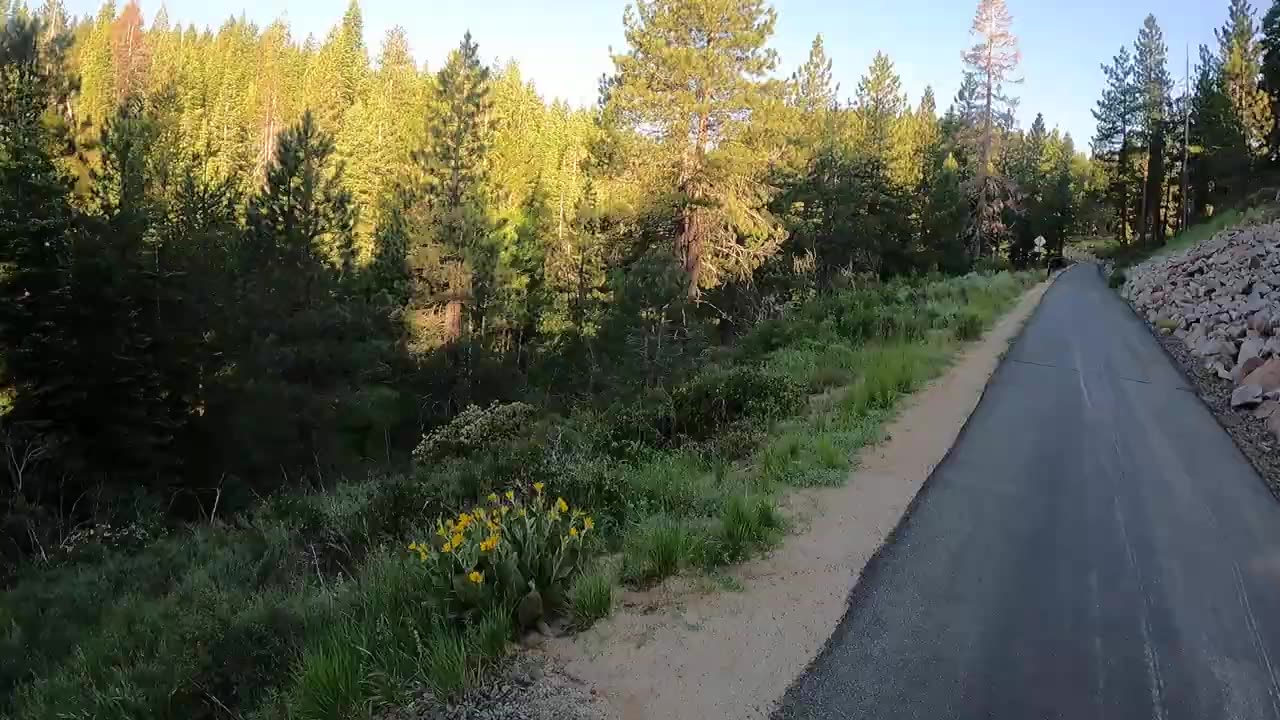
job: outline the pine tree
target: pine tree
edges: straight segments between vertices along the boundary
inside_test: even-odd
[[[257,41],[254,79],[247,101],[252,113],[256,141],[253,153],[253,169],[254,185],[260,185],[263,181],[276,156],[277,144],[284,130],[301,110],[295,106],[294,85],[297,79],[290,76],[295,69],[294,54],[288,28],[283,22],[275,22],[266,28]]]
[[[343,186],[342,167],[332,168],[333,139],[318,128],[310,112],[305,112],[298,124],[282,132],[274,162],[267,174],[265,186],[248,204],[247,223],[254,240],[252,253],[259,258],[258,264],[273,267],[278,275],[289,275],[304,286],[300,296],[307,305],[313,305],[320,295],[316,276],[323,274],[325,268],[349,266],[354,218],[350,195]]]
[[[81,90],[77,106],[78,121],[98,124],[104,122],[113,112],[119,100],[116,90],[116,74],[113,62],[112,39],[112,28],[116,15],[114,0],[107,0],[100,9],[94,21],[86,43],[79,49],[79,66],[81,78]]]
[[[39,11],[38,16],[42,23],[43,35],[40,40],[45,44],[52,42],[60,36],[69,31],[70,27],[70,19],[67,14],[63,0],[44,0]],[[0,0],[0,18],[4,15],[3,4],[9,0]]]
[[[1258,40],[1258,30],[1254,23],[1253,9],[1247,0],[1230,0],[1228,21],[1224,27],[1215,31],[1220,47],[1220,59],[1223,86],[1245,131],[1246,142],[1253,155],[1265,154],[1269,134],[1274,124],[1274,120],[1265,90],[1259,87],[1265,45]]]
[[[1191,106],[1190,178],[1191,190],[1190,206],[1193,218],[1207,218],[1210,206],[1240,196],[1243,192],[1250,165],[1250,156],[1245,137],[1245,131],[1223,84],[1219,59],[1205,46],[1201,45]]]
[[[111,48],[112,64],[114,72],[114,94],[119,101],[142,94],[146,87],[146,81],[150,60],[150,51],[144,31],[141,10],[136,0],[129,0],[121,10],[119,15],[111,25]]]
[[[420,261],[415,269],[418,285],[416,303],[425,308],[444,301],[443,341],[451,346],[463,339],[471,328],[477,328],[493,281],[493,228],[486,196],[489,152],[494,137],[490,114],[492,105],[490,71],[480,62],[478,47],[468,32],[435,78],[441,105],[428,119],[427,147],[414,155],[420,184],[415,190],[419,199],[410,256]],[[468,388],[462,387],[462,395],[468,395]]]
[[[1134,76],[1134,63],[1127,47],[1121,47],[1112,64],[1101,66],[1108,82],[1093,114],[1097,123],[1093,146],[1094,157],[1108,169],[1109,181],[1107,195],[1114,207],[1116,236],[1123,243],[1128,242],[1131,211],[1136,205],[1132,200],[1135,183],[1133,156],[1137,143],[1142,97]]]
[[[870,156],[887,165],[889,156],[893,147],[899,121],[906,107],[906,99],[901,90],[901,81],[887,55],[877,52],[867,74],[860,80],[854,103],[858,129],[857,145]]]
[[[250,199],[246,213],[247,239],[235,258],[242,277],[237,284],[239,306],[254,308],[253,317],[239,321],[229,352],[242,377],[229,389],[245,407],[263,415],[249,429],[283,444],[264,459],[287,457],[287,466],[296,467],[310,457],[315,464],[339,451],[331,438],[340,408],[360,374],[357,357],[366,352],[361,326],[371,321],[351,299],[354,294],[354,213],[349,192],[343,187],[343,168],[334,162],[334,139],[319,128],[309,112],[304,112],[300,120],[283,132],[262,189]],[[251,457],[239,462],[261,465],[263,460]],[[231,418],[236,434],[247,431]],[[262,439],[248,444],[261,449]]]
[[[1012,117],[1015,101],[1004,93],[1003,85],[1010,81],[1021,57],[1016,37],[1011,34],[1012,19],[1003,0],[981,0],[970,32],[980,39],[963,57],[966,67],[977,83],[977,116],[974,128],[977,150],[977,169],[975,180],[977,199],[972,251],[974,258],[982,256],[984,237],[990,233],[985,226],[988,222],[989,208],[995,194],[989,181],[999,130],[1012,126]]]
[[[837,96],[839,89],[832,76],[832,62],[826,54],[822,36],[818,34],[813,41],[806,61],[789,77],[786,92],[785,134],[789,141],[786,156],[779,164],[778,172],[801,174],[823,147],[841,141],[841,122],[845,113],[839,109]]]
[[[1163,244],[1165,228],[1162,218],[1166,137],[1172,108],[1171,101],[1172,80],[1167,67],[1167,51],[1162,32],[1155,17],[1148,15],[1135,43],[1134,76],[1140,98],[1141,134],[1147,149],[1147,160],[1137,228],[1138,240],[1146,240],[1149,231],[1154,244]]]
[[[951,273],[963,272],[971,266],[963,237],[969,218],[970,210],[967,196],[963,189],[960,164],[953,155],[947,154],[936,160],[926,171],[921,195],[924,199],[921,212],[922,243],[925,267]]]
[[[610,94],[611,109],[633,128],[655,129],[674,168],[674,186],[682,195],[677,212],[676,255],[684,270],[688,297],[697,299],[702,288],[713,287],[733,278],[745,278],[779,247],[782,238],[777,225],[764,210],[769,192],[757,178],[766,168],[762,158],[739,145],[753,109],[764,104],[769,87],[763,79],[776,66],[777,54],[765,45],[776,25],[776,13],[761,0],[639,0],[624,16],[629,51],[613,57],[618,76]]]
[[[340,24],[331,30],[315,58],[306,80],[305,97],[306,107],[312,111],[319,126],[327,132],[336,133],[342,125],[342,113],[360,97],[369,74],[368,54],[363,39],[363,18],[357,0],[351,0]]]
[[[174,428],[157,406],[164,404],[150,353],[154,331],[146,300],[148,288],[142,258],[145,223],[139,204],[144,144],[133,129],[110,122],[101,134],[104,181],[115,186],[107,216],[79,218],[70,204],[70,180],[60,172],[53,150],[68,144],[45,120],[58,112],[70,86],[62,71],[65,35],[43,44],[41,21],[18,18],[0,36],[0,158],[0,255],[8,267],[0,280],[0,334],[6,347],[5,380],[19,392],[10,418],[59,444],[58,463],[73,483],[88,480],[87,471],[147,473],[156,469]],[[73,496],[83,488],[67,487]]]
[[[813,40],[807,60],[791,77],[791,102],[807,116],[817,116],[836,107],[839,84],[833,82],[832,69],[832,62],[825,53],[822,35],[818,34]]]
[[[1270,159],[1273,163],[1280,160],[1280,0],[1273,0],[1272,5],[1265,14],[1262,24],[1262,36],[1259,42],[1262,50],[1260,73],[1262,78],[1261,87],[1269,98],[1272,123],[1268,130],[1267,140]]]
[[[409,166],[411,149],[419,143],[423,134],[423,118],[415,112],[406,112],[405,108],[421,108],[426,102],[426,83],[418,76],[403,28],[396,27],[388,31],[379,56],[377,69],[371,77],[366,90],[343,118],[343,128],[337,139],[337,153],[347,164],[349,186],[361,215],[360,229],[361,255],[367,258],[370,252],[371,229],[377,224],[381,198]]]

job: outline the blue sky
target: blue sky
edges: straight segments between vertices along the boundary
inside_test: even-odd
[[[406,27],[416,57],[436,69],[467,28],[471,30],[486,58],[503,61],[514,57],[545,97],[561,97],[575,104],[594,103],[598,77],[611,69],[609,47],[623,47],[622,14],[628,0],[420,0],[413,2],[362,0],[367,42],[375,53],[387,28],[397,24]],[[1216,47],[1213,30],[1225,21],[1227,0],[1007,0],[1023,50],[1022,84],[1011,89],[1021,100],[1018,122],[1025,127],[1041,111],[1050,125],[1071,132],[1082,150],[1095,127],[1090,112],[1100,92],[1103,77],[1098,67],[1124,44],[1131,44],[1147,12],[1157,15],[1170,48],[1171,74],[1181,82],[1186,45],[1190,43],[1193,62],[1200,42]],[[804,60],[814,35],[822,32],[843,97],[851,95],[877,49],[887,52],[894,61],[914,104],[925,86],[933,84],[943,111],[955,93],[961,73],[960,52],[972,42],[968,29],[978,0],[775,0],[779,18],[773,45],[780,53],[779,74],[787,74]],[[319,38],[341,17],[348,0],[167,0],[171,20],[216,27],[228,16],[242,12],[260,25],[285,16],[298,40],[313,32]],[[97,0],[68,0],[68,12],[82,14],[96,10]],[[159,7],[157,0],[140,0],[149,19]]]

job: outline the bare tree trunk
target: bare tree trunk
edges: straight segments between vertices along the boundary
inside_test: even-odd
[[[1164,241],[1164,226],[1161,220],[1161,212],[1163,205],[1163,189],[1165,174],[1165,145],[1164,128],[1160,127],[1155,131],[1150,146],[1148,160],[1148,177],[1145,191],[1147,210],[1144,226],[1149,231],[1151,243],[1155,245],[1162,245]]]
[[[979,168],[977,177],[978,185],[978,197],[977,220],[975,227],[973,255],[975,261],[981,258],[983,246],[983,233],[988,204],[987,191],[987,181],[993,141],[992,135],[993,129],[993,81],[988,71],[985,86],[985,103]]]
[[[1128,188],[1125,178],[1130,156],[1129,140],[1126,129],[1122,134],[1118,160],[1118,166],[1120,194],[1120,221],[1118,231],[1118,238],[1122,244],[1127,244],[1129,239],[1128,234],[1129,201]]]

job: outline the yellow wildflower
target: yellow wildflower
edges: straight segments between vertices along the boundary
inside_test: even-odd
[[[540,482],[534,482],[533,485],[534,493],[541,494],[544,487],[544,483]]]
[[[518,517],[525,518],[527,513],[525,509],[521,508],[517,513]]]
[[[410,543],[407,548],[411,551],[416,551],[418,548],[416,541],[415,543]]]
[[[452,552],[453,546],[451,542],[446,541],[442,547],[442,553],[448,554]]]
[[[578,537],[579,533],[576,527],[571,526],[569,530],[569,536],[574,538]]]
[[[487,497],[488,501],[491,502],[497,502],[498,498],[498,496],[494,493],[490,493]]]
[[[483,584],[484,580],[484,574],[478,571],[473,571],[468,575],[468,579],[473,583],[478,584]]]
[[[472,517],[468,513],[464,512],[458,516],[458,524],[457,526],[459,530],[464,530],[472,523]]]
[[[511,489],[505,492],[505,496],[507,501],[514,502],[514,493]]]
[[[501,515],[504,516],[508,513],[510,509],[509,507],[505,505],[501,507],[500,512]]]
[[[461,546],[463,542],[464,538],[461,534],[455,534],[451,539],[451,544],[455,549]]]
[[[584,526],[584,530],[592,530],[594,527],[594,520],[589,516],[585,516],[583,522]]]
[[[569,508],[567,504],[563,498],[557,498],[556,507],[559,512],[567,512]]]
[[[447,533],[445,527],[442,526],[437,528],[436,534],[440,537],[447,537]]]

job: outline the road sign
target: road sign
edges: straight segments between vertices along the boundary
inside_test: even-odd
[[[1045,238],[1042,236],[1038,236],[1034,241],[1035,246],[1038,248],[1042,248],[1045,246],[1046,242]]]

